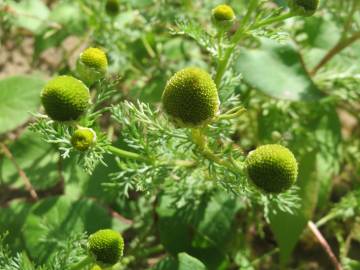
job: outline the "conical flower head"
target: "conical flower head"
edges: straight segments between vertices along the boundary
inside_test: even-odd
[[[280,193],[289,189],[296,181],[298,173],[298,167],[297,162],[293,154],[290,150],[283,146],[275,144],[259,146],[256,150],[250,152],[245,162],[248,175],[253,184],[260,189],[268,193]]]
[[[219,113],[219,100],[216,86],[210,75],[205,71],[199,68],[190,67],[179,71],[172,76],[168,82],[163,93],[162,100],[163,106],[166,112],[175,122],[179,127],[200,127],[210,122]]]
[[[59,121],[66,121],[77,120],[81,115],[85,113],[90,103],[90,95],[89,90],[84,83],[77,79],[71,76],[59,76],[49,81],[44,87],[41,93],[41,98],[42,104],[48,116],[54,120]]]

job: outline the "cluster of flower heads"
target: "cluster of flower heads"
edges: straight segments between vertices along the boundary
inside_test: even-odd
[[[196,67],[188,67],[177,72],[167,81],[162,97],[162,102],[164,110],[173,121],[176,126],[184,128],[202,128],[215,120],[220,113],[220,104],[217,87],[210,74],[204,70]],[[98,48],[89,48],[80,54],[76,68],[77,78],[67,75],[55,77],[46,84],[41,93],[41,100],[46,113],[52,120],[61,122],[76,121],[86,113],[91,103],[89,88],[96,82],[105,77],[108,66],[107,58],[105,52]],[[273,193],[280,193],[290,188],[297,178],[297,162],[290,150],[280,145],[269,145],[260,147],[248,155],[246,162],[246,166],[249,178],[255,186],[266,192]],[[96,142],[96,133],[90,128],[79,127],[72,135],[71,143],[74,148],[80,151],[88,151]],[[236,17],[232,8],[227,5],[219,5],[212,10],[212,19],[216,27],[223,30],[232,25]],[[318,7],[318,0],[288,0],[289,7],[294,14],[306,16],[313,14]],[[107,0],[105,7],[107,13],[114,15],[119,12],[119,4],[117,0]]]
[[[218,92],[215,84],[210,75],[202,69],[190,67],[179,71],[169,79],[162,96],[162,101],[164,109],[177,126],[181,127],[196,128],[202,128],[214,120],[219,113],[219,103]],[[283,146],[274,144],[261,146],[249,154],[245,162],[248,175],[253,184],[261,190],[267,193],[280,193],[289,189],[296,181],[298,169],[297,162],[291,151]]]
[[[196,67],[188,67],[177,72],[167,81],[162,97],[162,102],[164,110],[177,127],[186,128],[202,128],[216,119],[220,112],[220,104],[217,87],[210,74],[204,70]],[[98,48],[87,48],[79,57],[76,70],[77,78],[67,75],[59,76],[49,81],[44,87],[41,93],[41,101],[47,115],[54,121],[63,122],[76,121],[85,114],[91,104],[91,100],[89,88],[97,81],[105,77],[108,66],[107,58],[105,52]],[[285,147],[277,144],[262,145],[249,153],[245,161],[245,166],[248,177],[255,186],[266,193],[278,194],[286,191],[296,182],[298,171],[297,162],[292,152]],[[97,264],[91,270],[96,270],[102,267],[110,267],[118,262],[123,255],[124,240],[118,232],[108,229],[98,231],[90,236],[88,240],[88,252],[92,262]],[[72,146],[79,151],[88,151],[96,142],[96,133],[91,128],[79,127],[72,135],[71,142]],[[230,27],[237,16],[229,5],[220,5],[212,10],[212,19],[216,27],[223,29]],[[288,0],[289,7],[294,14],[306,16],[314,14],[319,4],[319,0]],[[105,7],[108,14],[114,17],[119,11],[119,4],[117,0],[108,0]]]
[[[42,90],[41,95],[41,101],[46,113],[53,121],[64,122],[76,121],[87,112],[91,103],[91,98],[89,88],[97,81],[105,77],[108,66],[107,57],[103,50],[96,48],[89,48],[81,53],[77,63],[77,78],[69,75],[58,76],[49,81]],[[71,139],[71,142],[74,148],[80,151],[87,151],[96,141],[96,133],[90,128],[79,127],[74,133]]]
[[[165,111],[178,127],[201,128],[212,122],[220,112],[219,110],[220,104],[216,85],[209,74],[204,70],[194,67],[190,67],[181,70],[174,74],[168,81],[162,96],[163,107]],[[255,186],[266,193],[278,194],[287,191],[296,181],[298,173],[298,164],[293,154],[290,150],[283,146],[275,144],[271,144],[258,147],[257,149],[249,153],[246,159],[245,166],[248,177]],[[227,5],[223,4],[216,7],[212,10],[212,20],[215,26],[221,31],[228,29],[232,26],[236,17],[233,9]],[[287,0],[291,11],[294,15],[309,16],[314,14],[317,9],[319,4],[319,0]]]

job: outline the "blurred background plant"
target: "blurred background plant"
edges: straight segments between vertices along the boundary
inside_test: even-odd
[[[288,13],[285,1],[227,1],[233,8],[237,18],[229,33],[230,38],[247,21],[250,27],[226,63],[217,60],[225,59],[230,42],[226,35],[220,41],[211,22],[211,11],[220,1],[120,0],[119,12],[111,12],[104,1],[76,0],[43,1],[39,0],[6,0],[0,3],[0,201],[1,269],[67,269],[83,255],[84,232],[92,233],[101,228],[111,228],[121,232],[125,239],[125,257],[114,269],[311,269],[360,269],[359,191],[360,159],[359,97],[360,69],[360,4],[357,0],[341,1],[332,0],[322,1],[316,15],[309,17],[294,17],[267,25],[262,22]],[[226,169],[202,158],[195,146],[189,142],[190,131],[182,129],[174,129],[159,109],[161,95],[169,76],[187,66],[198,66],[211,72],[218,84],[222,113],[240,105],[248,110],[230,121],[219,121],[208,127],[209,144],[227,157],[240,159],[257,146],[268,143],[281,143],[293,151],[299,162],[298,187],[272,200],[246,186],[244,176],[236,177]],[[40,109],[40,91],[46,81],[57,74],[73,74],[79,54],[88,46],[104,48],[108,58],[109,69],[107,77],[96,85],[97,92],[92,92],[95,102],[85,122],[86,126],[95,124],[99,133],[105,133],[92,156],[71,153],[70,135],[74,127],[51,129],[47,119],[36,120],[30,113]],[[171,166],[118,158],[105,154],[109,141],[124,149],[140,153],[142,157],[175,161]],[[176,164],[177,160],[196,160],[196,163]],[[30,131],[29,126],[38,132],[44,130],[43,135]],[[255,8],[248,17],[248,9]],[[61,150],[53,142],[62,144]]]

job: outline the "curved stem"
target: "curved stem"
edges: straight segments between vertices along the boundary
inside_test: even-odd
[[[233,112],[229,112],[218,116],[217,119],[220,120],[228,120],[233,119],[239,116],[247,110],[245,108],[241,108],[236,111],[232,113]]]
[[[292,13],[294,12],[290,12],[288,13],[282,14],[276,17],[274,17],[260,21],[260,22],[253,25],[250,29],[250,30],[254,30],[267,25],[277,22],[283,21],[287,19],[295,16],[296,14]]]
[[[339,214],[335,212],[331,212],[333,213],[330,213],[319,220],[316,224],[317,227],[320,227],[327,223],[329,221],[337,217],[338,215]]]
[[[29,193],[32,200],[36,201],[39,199],[38,195],[36,191],[32,185],[30,180],[29,178],[24,171],[20,166],[14,157],[10,150],[5,144],[1,143],[0,144],[0,148],[6,157],[11,161],[18,172],[18,173],[20,177],[23,181],[26,189]]]
[[[70,266],[70,270],[83,270],[85,267],[90,265],[93,264],[92,259],[88,256],[86,257],[82,260],[76,264],[71,267]]]
[[[327,53],[315,67],[311,72],[311,75],[314,75],[335,56],[343,50],[359,39],[360,39],[360,31],[355,33],[351,36],[351,37],[343,39],[342,39]]]
[[[117,156],[123,158],[127,159],[131,159],[141,161],[148,163],[152,163],[154,162],[150,159],[140,155],[136,153],[121,149],[117,147],[113,146],[108,146],[107,149],[108,151]]]
[[[263,260],[268,257],[270,257],[279,252],[281,250],[278,248],[276,248],[268,252],[256,259],[251,262],[252,267],[253,266],[257,265]]]
[[[359,4],[358,0],[353,0],[351,4],[350,10],[348,16],[348,17],[344,25],[343,32],[341,38],[342,39],[346,38],[346,36],[351,27],[352,23],[354,19],[354,15],[357,10],[357,5]]]
[[[192,137],[193,141],[198,147],[199,152],[206,158],[211,161],[225,167],[234,173],[241,173],[243,172],[242,168],[239,167],[235,164],[226,160],[221,159],[221,158],[214,153],[208,146],[206,142],[206,139],[204,135],[200,129],[192,129]]]
[[[326,240],[318,229],[316,225],[311,221],[308,222],[308,227],[317,239],[322,247],[325,251],[329,257],[334,266],[336,270],[341,270],[343,269],[341,265],[337,259],[330,246]]]

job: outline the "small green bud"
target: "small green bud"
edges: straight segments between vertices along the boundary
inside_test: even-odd
[[[225,30],[231,27],[236,17],[234,12],[232,8],[227,5],[223,4],[215,7],[212,11],[212,20],[216,27],[220,28]]]
[[[89,236],[88,243],[88,249],[90,253],[93,257],[98,265],[102,267],[108,267],[113,265],[117,263],[123,255],[124,246],[124,242],[123,238],[121,234],[113,230],[109,229],[103,229],[105,230],[100,230]]]
[[[102,268],[100,266],[96,265],[92,267],[91,270],[102,270]]]
[[[90,103],[90,96],[89,89],[79,80],[73,77],[69,76],[59,76],[49,81],[44,87],[41,93],[41,100],[46,112],[51,119],[58,121],[66,121],[77,120],[81,115],[85,113]]]
[[[166,112],[174,121],[179,127],[200,127],[212,121],[219,111],[219,100],[216,86],[210,75],[205,71],[199,68],[190,67],[179,71],[171,77],[167,83],[162,96],[162,100],[163,106]]]
[[[114,16],[118,15],[120,10],[119,1],[117,0],[107,0],[106,4],[105,5],[105,9],[106,13],[110,16]]]
[[[290,150],[283,146],[275,144],[259,146],[256,150],[250,152],[245,162],[248,175],[253,184],[262,190],[268,193],[280,193],[289,189],[296,181],[298,173],[298,167],[297,162],[293,154]]]
[[[318,8],[319,4],[319,0],[287,0],[289,6],[292,12],[293,12],[298,15],[303,16],[311,16],[315,13]]]
[[[84,151],[88,150],[91,146],[95,144],[97,139],[96,134],[94,130],[90,128],[86,128],[80,127],[74,133],[71,138],[71,143],[73,147],[79,151]]]
[[[81,80],[85,82],[86,84],[90,86],[99,80],[105,77],[107,71],[108,65],[107,59],[106,55],[104,51],[98,48],[89,48],[81,53],[79,58],[77,62],[77,72]]]
[[[215,20],[220,21],[231,21],[235,19],[235,14],[233,10],[230,6],[223,4],[221,5],[219,5],[212,10],[212,15]]]

